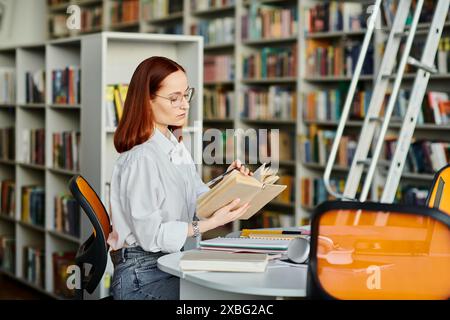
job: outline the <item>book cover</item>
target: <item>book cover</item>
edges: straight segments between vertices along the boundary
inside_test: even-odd
[[[247,176],[235,170],[219,182],[209,191],[203,194],[197,201],[197,216],[201,218],[208,218],[217,210],[228,204],[238,197],[241,201],[233,210],[239,208],[249,201],[251,207],[247,211],[247,213],[239,219],[247,220],[262,208],[270,201],[280,194],[288,186],[273,184],[280,178],[263,165],[254,173],[254,176]]]

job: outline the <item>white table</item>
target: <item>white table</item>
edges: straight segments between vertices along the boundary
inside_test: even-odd
[[[183,252],[166,255],[158,259],[158,268],[167,273],[171,274],[180,278],[180,299],[185,300],[220,300],[259,299],[300,298],[306,296],[307,271],[307,265],[297,267],[273,265],[273,261],[269,263],[266,272],[262,273],[209,272],[205,271],[182,272],[179,267],[179,262]]]

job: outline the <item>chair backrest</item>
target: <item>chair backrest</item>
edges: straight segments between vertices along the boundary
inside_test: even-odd
[[[84,269],[85,264],[89,264],[91,272],[89,276],[83,281],[83,288],[90,293],[94,291],[101,279],[105,270],[107,262],[108,246],[107,241],[109,234],[112,231],[109,216],[102,202],[94,190],[84,178],[80,175],[74,175],[69,182],[69,188],[74,197],[82,208],[89,219],[93,227],[93,233],[86,242],[81,245],[76,256],[76,263],[83,270],[82,275],[84,276]]]
[[[450,215],[450,164],[438,171],[435,176],[433,182],[431,186],[427,201],[427,206],[438,209]]]
[[[312,298],[346,299],[450,299],[450,225],[450,216],[439,210],[422,206],[410,206],[391,204],[335,201],[322,203],[315,211],[312,219],[311,232],[310,266],[308,276],[308,295]]]

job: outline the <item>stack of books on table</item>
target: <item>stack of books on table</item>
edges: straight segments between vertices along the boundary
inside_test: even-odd
[[[229,272],[263,272],[266,270],[270,255],[257,253],[256,254],[236,253],[217,251],[212,251],[192,250],[184,253],[180,261],[180,268],[184,271],[206,271]]]

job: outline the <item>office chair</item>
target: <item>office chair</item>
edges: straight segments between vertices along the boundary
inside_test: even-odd
[[[435,208],[440,210],[450,215],[450,166],[449,164],[436,173],[427,199],[427,206]]]
[[[99,283],[104,273],[106,266],[109,247],[107,243],[108,234],[112,231],[109,217],[107,212],[99,197],[94,190],[84,178],[80,175],[74,175],[69,182],[69,188],[72,194],[84,211],[93,226],[93,233],[79,248],[75,258],[76,263],[81,271],[81,288],[76,288],[76,298],[82,300],[84,296],[84,290],[92,294]]]
[[[336,299],[450,299],[450,223],[450,215],[437,209],[424,206],[413,206],[377,203],[365,203],[342,201],[329,201],[317,207],[312,218],[310,262],[308,273],[308,296],[313,299],[319,298]]]

